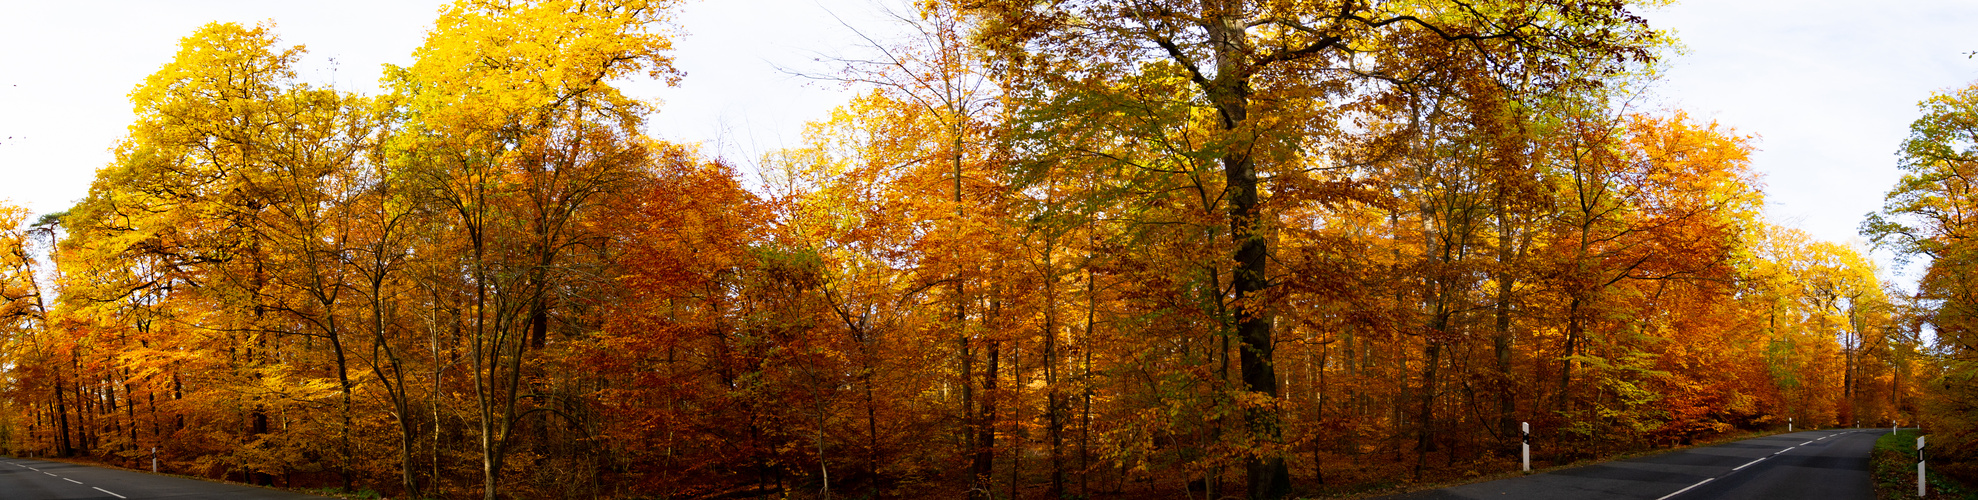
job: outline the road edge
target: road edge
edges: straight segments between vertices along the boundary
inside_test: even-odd
[[[370,496],[352,496],[360,493],[336,493],[306,488],[288,488],[245,483],[229,480],[165,472],[154,472],[142,469],[135,469],[113,464],[68,458],[44,457],[24,457],[9,455],[0,455],[0,459],[20,459],[45,461],[155,475],[201,481],[205,482],[258,488],[289,493],[318,496],[343,500],[367,500],[381,497],[376,495]]]
[[[1847,428],[1830,428],[1826,429],[1797,429],[1790,431],[1783,429],[1771,429],[1735,434],[1727,434],[1713,439],[1696,441],[1691,444],[1664,448],[1655,448],[1619,454],[1593,459],[1586,459],[1543,468],[1536,468],[1529,472],[1512,470],[1433,483],[1426,483],[1397,487],[1380,488],[1331,497],[1300,497],[1308,499],[1347,500],[1360,500],[1378,497],[1418,492],[1513,478],[1581,467],[1696,448],[1712,446],[1775,435],[1818,430],[1847,430]]]

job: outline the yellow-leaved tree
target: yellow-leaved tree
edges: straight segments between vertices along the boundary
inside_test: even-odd
[[[651,149],[638,130],[651,106],[621,93],[613,81],[640,75],[675,81],[666,22],[672,1],[626,0],[593,1],[547,0],[527,2],[460,1],[445,9],[410,67],[388,69],[389,103],[404,122],[385,149],[395,175],[408,180],[411,195],[432,208],[424,227],[452,234],[421,251],[431,269],[461,269],[424,273],[433,297],[452,297],[458,327],[465,333],[466,372],[473,382],[473,423],[480,456],[484,498],[496,498],[519,427],[571,430],[575,442],[589,439],[582,423],[568,417],[571,398],[550,394],[548,388],[578,389],[554,379],[569,372],[546,369],[539,353],[553,342],[550,330],[568,301],[583,267],[578,250],[603,238],[586,222],[638,173]]]

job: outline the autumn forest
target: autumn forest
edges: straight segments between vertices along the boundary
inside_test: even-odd
[[[1525,422],[1539,467],[1780,429],[1923,424],[1949,473],[1978,478],[1978,238],[1978,86],[1926,101],[1898,157],[1906,174],[1855,243],[1822,241],[1766,218],[1752,135],[1638,98],[1677,42],[1623,0],[917,0],[895,14],[914,36],[880,40],[808,79],[859,89],[858,97],[807,127],[800,144],[756,158],[722,158],[644,134],[663,109],[620,88],[629,79],[675,81],[671,0],[461,0],[441,13],[408,67],[390,66],[376,96],[309,82],[295,68],[305,52],[274,25],[211,24],[182,38],[176,54],[129,94],[137,117],[84,198],[62,213],[0,208],[0,452],[66,458],[266,485],[375,491],[394,498],[1284,498],[1358,494],[1390,485],[1515,472]],[[1926,270],[1913,290],[1893,283],[1873,249],[1886,249]]]

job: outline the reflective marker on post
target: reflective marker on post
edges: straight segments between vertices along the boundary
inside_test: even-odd
[[[1523,471],[1527,472],[1531,471],[1529,455],[1529,422],[1521,422],[1521,459]]]
[[[1925,455],[1924,456],[1926,436],[1919,436],[1916,441],[1917,457],[1917,485],[1918,497],[1922,497],[1926,496]]]

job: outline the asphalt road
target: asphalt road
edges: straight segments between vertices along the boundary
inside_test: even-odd
[[[1871,428],[1806,431],[1751,439],[1720,445],[1689,449],[1508,479],[1386,497],[1382,500],[1517,499],[1552,500],[1630,499],[1657,500],[1724,499],[1729,500],[1874,499],[1868,461],[1876,437],[1891,431]]]
[[[256,487],[196,480],[177,477],[30,459],[0,458],[0,499],[11,500],[228,499],[261,500],[321,500],[327,498]]]

